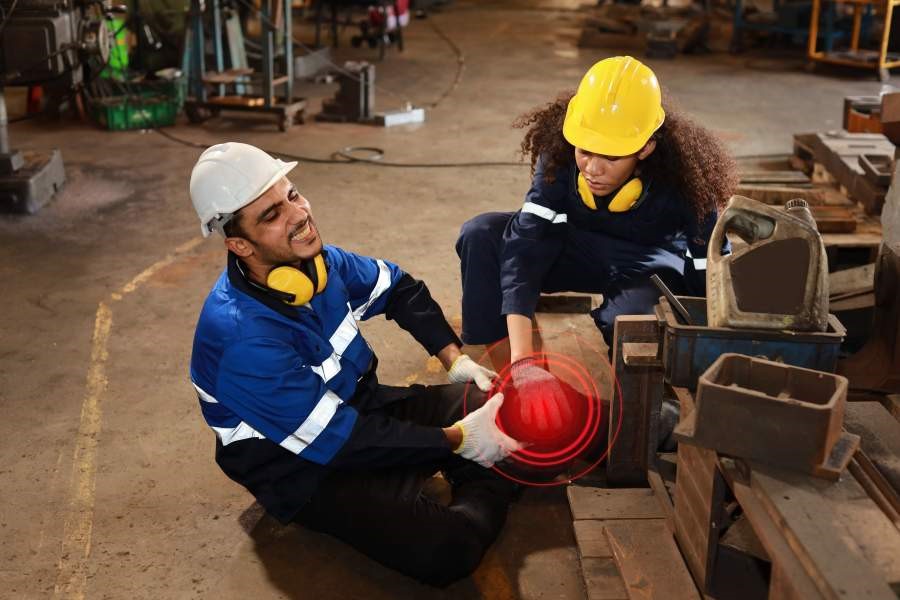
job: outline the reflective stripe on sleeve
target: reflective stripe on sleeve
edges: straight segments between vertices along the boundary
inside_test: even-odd
[[[243,440],[256,438],[265,440],[265,436],[254,429],[245,422],[241,421],[236,427],[231,428],[211,427],[223,445],[226,446],[231,443]]]
[[[192,384],[201,400],[208,403],[218,403],[218,401],[212,396],[203,390],[196,384],[192,382]]]
[[[530,202],[525,202],[521,210],[522,212],[535,215],[551,222],[555,224],[567,222],[567,214],[563,213],[558,213],[546,207]]]
[[[218,427],[209,425],[224,446],[234,442],[252,438],[265,439],[265,436],[245,422],[241,421],[236,427]],[[218,404],[218,400],[203,390],[196,384],[191,382],[200,397],[201,401],[212,404]]]
[[[383,260],[378,259],[377,263],[379,271],[377,280],[367,302],[356,309],[353,313],[354,319],[360,320],[371,305],[383,294],[390,288],[391,282],[390,269]]]

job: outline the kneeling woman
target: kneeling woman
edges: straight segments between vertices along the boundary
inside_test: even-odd
[[[705,294],[705,261],[707,245],[721,205],[731,196],[736,179],[734,162],[713,134],[664,105],[656,77],[648,67],[630,57],[614,57],[597,62],[586,74],[575,92],[518,119],[517,125],[527,129],[521,150],[531,158],[533,182],[518,213],[484,213],[465,223],[456,246],[462,269],[463,340],[469,344],[489,344],[509,336],[512,362],[532,354],[532,318],[540,292],[566,291],[602,293],[605,302],[591,313],[609,345],[616,315],[650,313],[660,294],[649,278],[655,272],[677,293]]]

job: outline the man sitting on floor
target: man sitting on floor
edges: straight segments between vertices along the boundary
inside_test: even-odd
[[[228,264],[205,301],[195,333],[190,373],[204,417],[216,434],[216,461],[229,477],[246,487],[273,517],[336,536],[381,563],[431,585],[444,586],[473,572],[502,527],[515,486],[487,469],[520,447],[496,427],[495,416],[504,398],[498,394],[484,401],[495,375],[460,352],[460,342],[425,285],[390,262],[363,257],[334,246],[324,246],[309,203],[285,177],[298,163],[285,163],[252,146],[231,142],[212,146],[201,154],[191,174],[190,193],[205,237],[216,231],[224,236]],[[380,313],[394,320],[447,368],[452,385],[395,387],[378,383],[377,360],[356,324]],[[446,506],[422,495],[424,480],[441,469],[453,487],[452,501]]]

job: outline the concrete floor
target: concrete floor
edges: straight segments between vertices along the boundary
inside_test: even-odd
[[[186,375],[193,329],[200,305],[225,259],[220,240],[201,240],[187,193],[188,173],[199,152],[149,132],[106,133],[81,124],[28,122],[12,126],[12,140],[22,148],[61,148],[70,180],[56,201],[34,217],[0,217],[0,281],[4,281],[0,317],[0,537],[0,595],[5,597],[146,598],[583,598],[568,510],[562,491],[529,490],[511,512],[509,524],[475,576],[444,591],[428,589],[383,568],[333,540],[292,527],[282,529],[261,514],[250,495],[224,477],[213,463],[213,436],[203,422]],[[309,123],[283,135],[268,124],[219,119],[200,127],[181,125],[170,131],[205,144],[237,139],[273,149],[322,157],[346,145],[380,146],[392,162],[514,160],[521,133],[510,128],[512,117],[574,86],[589,64],[616,51],[580,50],[575,46],[581,18],[574,1],[532,2],[462,0],[432,19],[466,54],[462,84],[420,125],[385,130],[361,125]],[[515,210],[530,182],[522,167],[429,170],[302,164],[292,178],[311,201],[326,240],[359,252],[393,259],[426,281],[450,317],[459,320],[459,274],[453,246],[461,222],[485,210]],[[665,85],[689,111],[720,134],[738,154],[790,151],[792,132],[838,128],[844,95],[877,93],[881,84],[858,74],[807,74],[797,67],[803,62],[717,55],[650,62]],[[454,80],[455,56],[428,23],[416,21],[406,32],[407,50],[378,65],[379,84],[418,104],[431,102]],[[411,339],[392,324],[375,321],[363,328],[380,357],[384,382],[442,382],[442,375]],[[341,50],[340,58],[372,56],[367,50]],[[379,93],[380,106],[397,105],[401,100]]]

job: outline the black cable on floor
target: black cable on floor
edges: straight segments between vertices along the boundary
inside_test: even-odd
[[[434,101],[426,105],[429,108],[435,108],[446,98],[455,91],[462,79],[463,72],[465,68],[465,56],[457,44],[441,29],[437,25],[433,19],[429,19],[428,23],[437,34],[440,37],[447,43],[456,56],[457,62],[457,70],[453,81],[449,87]]]
[[[525,162],[503,161],[483,161],[444,163],[402,163],[383,161],[382,158],[385,153],[383,149],[375,147],[348,146],[332,153],[331,158],[322,158],[293,154],[275,150],[262,149],[271,155],[286,159],[318,164],[336,164],[340,165],[365,164],[382,167],[397,168],[479,168],[502,167],[518,167],[531,166]],[[205,150],[208,146],[204,144],[176,136],[162,129],[154,128],[153,131],[172,141],[186,146]],[[357,156],[358,152],[369,152],[370,156]]]

